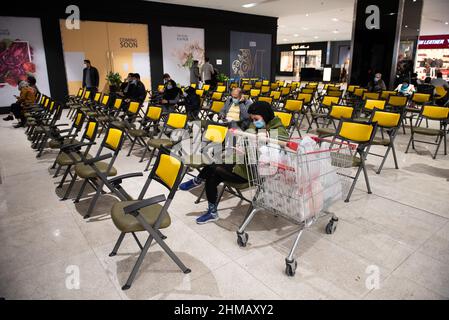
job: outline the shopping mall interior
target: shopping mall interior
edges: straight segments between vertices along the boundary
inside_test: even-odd
[[[2,4],[0,23],[0,294],[0,300],[446,300],[449,296],[449,49],[449,2],[445,0],[156,0],[104,1],[62,0],[45,5],[37,1]]]

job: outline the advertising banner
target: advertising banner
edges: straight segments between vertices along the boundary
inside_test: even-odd
[[[190,84],[190,69],[194,60],[198,60],[200,65],[202,65],[204,61],[204,29],[194,28],[174,27],[162,26],[163,69],[164,73],[168,73],[174,81],[183,86]]]
[[[26,79],[28,75],[33,75],[37,81],[37,86],[42,93],[49,95],[50,93],[44,47],[43,43],[40,19],[36,18],[6,17],[2,16],[0,19],[0,107],[10,106],[17,99],[13,96],[18,94],[18,81]]]

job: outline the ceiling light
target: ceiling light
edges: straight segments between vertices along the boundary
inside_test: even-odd
[[[318,39],[319,37],[318,36],[314,36],[314,39]]]
[[[250,8],[255,6],[258,4],[256,3],[248,3],[250,4],[245,4],[241,6],[245,8]]]
[[[337,30],[331,31],[335,34],[340,32]]]
[[[445,25],[449,25],[449,22],[445,22]]]
[[[305,30],[309,30],[309,28],[308,27],[304,27],[301,29]]]
[[[284,42],[289,40],[287,39],[283,39]]]
[[[292,36],[297,37],[299,36],[299,34],[295,34]]]
[[[332,18],[332,21],[337,22],[338,22],[338,19],[336,18]]]
[[[306,17],[310,16],[309,15],[309,13],[306,13]]]

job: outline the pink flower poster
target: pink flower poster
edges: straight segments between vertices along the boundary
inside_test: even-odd
[[[171,78],[178,83],[183,86],[190,84],[190,69],[194,60],[198,60],[201,66],[204,62],[204,29],[194,28],[174,27],[162,26],[163,65],[164,73],[170,74]]]
[[[26,79],[28,75],[32,75],[36,78],[38,87],[41,92],[45,94],[50,94],[48,80],[46,61],[41,30],[40,19],[36,18],[6,17],[0,17],[0,107],[8,106],[15,101],[14,95],[18,95],[18,82]]]

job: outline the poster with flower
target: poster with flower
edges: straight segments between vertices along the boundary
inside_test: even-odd
[[[26,79],[28,75],[32,75],[36,78],[38,87],[40,91],[46,94],[50,94],[49,89],[47,70],[45,55],[41,30],[40,19],[36,18],[0,17],[0,107],[8,106],[15,101],[14,95],[18,95],[18,82]]]
[[[190,69],[194,60],[198,60],[201,65],[204,61],[204,29],[194,28],[174,27],[162,26],[163,65],[164,73],[168,73],[176,82],[182,85],[186,85],[190,84]]]

